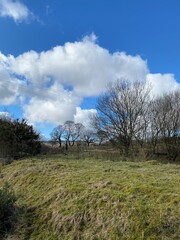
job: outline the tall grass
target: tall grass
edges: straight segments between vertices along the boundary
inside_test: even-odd
[[[88,158],[88,155],[85,159],[69,156],[56,155],[54,156],[47,156],[43,159],[34,158],[32,160],[20,161],[15,162],[9,165],[2,166],[1,173],[0,184],[6,181],[10,182],[18,198],[17,205],[25,207],[21,217],[21,224],[14,233],[14,239],[46,240],[77,239],[93,240],[98,239],[156,239],[180,239],[180,165],[166,164],[161,164],[154,160],[143,162],[119,161],[111,161],[104,157],[96,159]]]
[[[16,205],[15,207],[16,198],[14,193],[11,189],[9,184],[6,182],[0,191],[0,238],[1,238],[5,235],[10,231],[11,231],[13,226],[14,226],[16,219]]]

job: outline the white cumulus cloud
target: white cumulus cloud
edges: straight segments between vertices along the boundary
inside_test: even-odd
[[[19,94],[19,88],[21,85],[21,83],[19,79],[18,79],[14,76],[9,68],[8,64],[7,59],[4,55],[0,53],[0,103],[5,105],[9,105],[15,102],[16,101]]]
[[[171,90],[179,88],[179,85],[172,74],[154,74],[150,73],[146,61],[139,56],[135,56],[129,55],[124,52],[117,52],[111,53],[106,49],[100,46],[97,42],[97,37],[93,34],[85,37],[80,41],[72,42],[68,42],[61,46],[57,46],[47,51],[39,52],[32,51],[26,52],[16,57],[12,55],[5,56],[0,52],[0,103],[6,105],[14,103],[20,103],[23,110],[24,116],[32,123],[45,123],[61,124],[68,120],[73,120],[77,122],[81,122],[86,125],[89,114],[97,110],[80,109],[83,98],[97,96],[105,90],[108,83],[123,78],[134,81],[139,80],[145,81],[150,84],[155,95]]]
[[[11,119],[11,116],[9,112],[0,112],[0,119]]]
[[[72,87],[73,91],[82,96],[93,96],[97,95],[105,89],[108,82],[111,81],[115,81],[119,78],[125,78],[134,80],[143,79],[145,80],[148,70],[146,62],[139,56],[130,56],[123,52],[118,52],[111,54],[108,50],[101,47],[95,42],[95,36],[90,38],[85,37],[82,41],[71,43],[67,43],[63,46],[58,46],[48,51],[39,53],[33,51],[27,52],[15,58],[12,55],[10,60],[12,68],[16,73],[25,76],[27,80],[29,80],[36,84],[48,84],[48,81],[52,79],[64,85]]]
[[[17,0],[18,1],[10,0],[0,0],[0,16],[3,17],[8,17],[13,18],[14,21],[18,23],[21,22],[26,21],[33,16],[33,15],[27,7],[26,5],[25,5],[21,2]]]
[[[76,110],[76,114],[74,116],[74,122],[77,123],[82,123],[85,127],[90,128],[92,127],[90,121],[91,116],[97,113],[98,112],[94,109],[81,109],[81,107],[77,107]]]
[[[37,93],[32,96],[29,102],[23,106],[24,112],[24,116],[31,122],[44,122],[56,124],[62,124],[67,120],[73,120],[73,117],[76,111],[76,106],[80,105],[81,99],[70,91],[65,90],[62,86],[56,84],[49,88],[42,88],[42,93]]]
[[[156,74],[148,74],[147,77],[147,84],[151,87],[152,91],[151,92],[154,97],[167,93],[173,91],[180,90],[180,85],[176,80],[173,74],[164,74],[158,73]]]

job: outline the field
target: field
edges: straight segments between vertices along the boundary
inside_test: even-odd
[[[112,161],[100,158],[96,159],[90,158],[78,159],[70,155],[66,156],[62,155],[53,155],[48,157],[17,161],[7,165],[0,165],[0,188],[6,181],[10,184],[17,197],[18,218],[13,231],[3,239],[14,240],[75,240],[82,239],[87,240],[110,239],[114,240],[119,239],[152,239],[157,240],[180,239],[180,165],[170,164],[163,164],[153,160],[141,162],[121,161]]]

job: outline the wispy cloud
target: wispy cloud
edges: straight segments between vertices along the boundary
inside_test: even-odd
[[[0,0],[0,17],[9,17],[13,19],[16,23],[27,22],[28,22],[33,19],[35,19],[34,15],[28,8],[28,7],[21,2],[20,1],[8,0]]]

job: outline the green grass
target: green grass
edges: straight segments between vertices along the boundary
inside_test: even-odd
[[[107,240],[126,239],[152,239],[156,240],[161,239],[180,239],[180,165],[166,164],[161,164],[155,161],[139,162],[118,162],[100,159],[96,160],[89,159],[79,160],[67,157],[64,159],[60,156],[54,156],[44,159],[36,159],[20,161],[16,161],[11,164],[0,167],[0,187],[6,182],[10,184],[18,198],[17,205],[19,211],[19,220],[15,232],[10,235],[8,239],[29,240],[72,240],[81,239],[94,240],[103,239]]]

